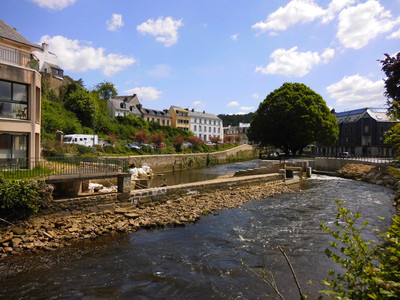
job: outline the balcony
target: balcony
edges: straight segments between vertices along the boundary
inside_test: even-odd
[[[0,63],[4,62],[16,65],[33,69],[37,71],[39,71],[39,60],[32,54],[31,53],[13,49],[2,46],[0,46]]]

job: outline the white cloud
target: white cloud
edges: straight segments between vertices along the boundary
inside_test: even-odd
[[[374,82],[367,78],[358,74],[351,76],[346,76],[340,81],[330,85],[326,89],[326,90],[332,98],[336,99],[336,105],[345,106],[350,108],[353,107],[362,107],[381,106],[385,104],[386,102],[384,95],[384,84],[383,80],[379,80]]]
[[[252,96],[254,99],[259,99],[260,97],[257,93],[253,93]]]
[[[246,111],[250,111],[255,109],[255,107],[253,107],[241,106],[240,109]]]
[[[71,5],[77,1],[75,0],[30,0],[33,2],[37,4],[41,7],[43,7],[55,10],[61,10],[70,5]]]
[[[240,34],[235,34],[230,36],[233,41],[237,41],[237,39],[239,35]]]
[[[106,21],[107,29],[111,31],[115,31],[119,28],[125,25],[122,19],[122,15],[120,14],[112,14],[112,15],[111,19]]]
[[[169,65],[164,64],[161,64],[157,65],[152,69],[146,72],[151,76],[161,78],[167,78],[171,77],[171,69]]]
[[[322,23],[327,23],[331,21],[335,18],[336,14],[344,8],[347,7],[355,2],[355,0],[332,0],[330,4],[329,5],[327,10],[325,10],[325,14],[322,19]]]
[[[141,100],[146,100],[150,101],[158,99],[162,93],[162,92],[153,87],[136,87],[136,88],[125,90],[124,93],[129,94],[137,94],[138,98]]]
[[[226,105],[229,107],[233,107],[241,105],[238,103],[240,102],[234,101],[231,102],[227,104],[229,105]]]
[[[396,31],[391,34],[386,38],[390,39],[400,39],[400,29]]]
[[[143,35],[148,34],[155,36],[157,41],[163,43],[167,47],[171,46],[178,41],[178,31],[179,27],[183,26],[182,19],[178,20],[175,20],[171,17],[165,17],[167,18],[160,17],[155,21],[152,19],[150,19],[137,26],[137,30]]]
[[[292,26],[298,23],[306,23],[311,22],[317,18],[321,17],[325,14],[324,10],[314,3],[314,0],[291,0],[285,7],[281,7],[277,10],[269,15],[265,21],[258,22],[252,26],[252,28],[258,30],[262,33],[268,31],[283,31]]]
[[[296,76],[301,77],[309,73],[312,68],[317,65],[322,63],[326,63],[334,56],[335,52],[333,49],[329,48],[325,49],[323,53],[313,52],[310,51],[306,52],[298,52],[296,46],[288,50],[281,48],[274,51],[270,56],[273,61],[265,67],[261,66],[256,67],[255,71],[264,74],[278,74],[286,76]]]
[[[93,48],[89,43],[77,40],[71,40],[62,36],[56,36],[52,37],[48,36],[44,36],[40,39],[41,43],[46,42],[53,53],[57,55],[60,66],[65,70],[73,72],[85,72],[89,70],[95,70],[100,69],[104,75],[111,76],[124,69],[128,66],[134,64],[136,60],[134,58],[118,54],[105,54],[105,48]]]
[[[200,101],[195,101],[192,103],[193,107],[201,108],[204,108],[205,106],[205,104]]]
[[[345,48],[360,49],[367,45],[369,41],[375,38],[380,34],[391,31],[395,25],[400,23],[400,18],[393,20],[390,11],[385,11],[378,1],[374,0],[368,0],[367,2],[342,10],[339,15],[339,19],[338,30],[336,36]]]

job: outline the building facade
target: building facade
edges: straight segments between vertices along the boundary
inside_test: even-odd
[[[241,144],[248,144],[249,142],[247,135],[248,131],[250,127],[250,123],[239,123],[239,125],[237,126],[233,126],[229,125],[228,127],[224,127],[224,136],[227,137],[231,137],[232,141],[235,141],[238,137],[240,145]]]
[[[190,130],[190,120],[189,111],[180,107],[176,106],[171,106],[168,111],[168,112],[172,119],[172,127],[183,129],[183,130],[188,131]]]
[[[219,137],[222,142],[224,138],[223,125],[223,121],[214,114],[206,113],[205,111],[201,112],[196,111],[193,110],[189,110],[190,122],[190,131],[192,131],[195,136],[200,138],[206,142],[209,142],[209,137]]]
[[[162,111],[153,109],[146,108],[142,108],[141,104],[136,106],[141,113],[142,118],[147,121],[152,121],[156,122],[161,125],[166,126],[172,126],[172,118],[169,114],[167,109]]]
[[[397,121],[390,120],[387,114],[387,109],[381,108],[364,108],[337,113],[335,113],[339,128],[339,137],[336,143],[328,146],[317,144],[317,154],[326,155],[337,155],[340,153],[347,152],[351,155],[368,156],[393,156],[394,154],[390,145],[384,143],[385,138],[385,134]]]
[[[136,94],[134,94],[130,96],[117,96],[114,98],[107,101],[107,103],[109,114],[110,117],[114,118],[118,116],[124,116],[131,115],[135,117],[141,117],[141,113],[137,107],[140,103],[138,98]]]
[[[5,165],[12,160],[21,167],[31,167],[35,158],[40,158],[41,106],[41,76],[38,71],[39,62],[32,51],[40,49],[40,46],[32,43],[4,22],[0,20],[0,166]]]

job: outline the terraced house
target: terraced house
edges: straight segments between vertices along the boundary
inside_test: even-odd
[[[33,52],[41,48],[39,45],[32,43],[20,34],[16,30],[0,20],[0,165],[17,162],[20,167],[32,167],[33,159],[40,157],[40,133],[41,111],[41,76],[38,71],[39,63]]]

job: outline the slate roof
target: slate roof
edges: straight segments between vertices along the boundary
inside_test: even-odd
[[[344,123],[357,122],[359,119],[364,118],[370,118],[374,119],[378,122],[397,122],[390,119],[387,114],[387,109],[383,108],[361,108],[363,109],[359,109],[348,111],[337,113],[335,113],[335,115],[339,124]]]
[[[168,112],[164,111],[157,110],[153,109],[145,108],[141,108],[141,111],[146,114],[149,115],[151,115],[163,117],[172,118],[169,114]]]
[[[197,117],[202,118],[212,119],[221,120],[215,115],[210,113],[202,112],[197,111],[189,110],[189,116],[193,117]]]
[[[37,44],[32,43],[14,29],[1,20],[0,21],[0,37],[8,40],[12,41],[29,46],[34,48],[41,49],[41,46]]]

